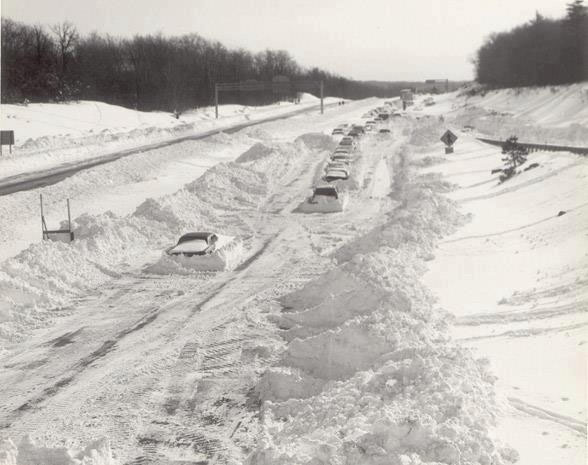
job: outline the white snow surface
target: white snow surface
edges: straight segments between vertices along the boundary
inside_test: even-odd
[[[116,465],[120,463],[113,458],[109,442],[105,439],[101,439],[93,442],[80,451],[71,450],[64,447],[49,447],[39,446],[28,436],[24,436],[17,446],[10,439],[0,440],[0,465],[7,465]]]
[[[416,116],[423,115],[442,116],[458,130],[467,125],[473,126],[475,132],[482,136],[505,139],[515,134],[522,142],[588,147],[588,81],[571,85],[479,91],[473,96],[469,96],[467,89],[446,94],[435,96],[436,105],[430,106],[409,107],[408,111]],[[423,101],[427,96],[418,99]]]

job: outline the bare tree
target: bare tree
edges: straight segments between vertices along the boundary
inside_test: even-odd
[[[61,73],[62,75],[66,75],[68,63],[72,55],[79,38],[78,32],[75,26],[71,22],[65,21],[64,22],[56,24],[51,27],[52,32],[55,34],[57,43]]]

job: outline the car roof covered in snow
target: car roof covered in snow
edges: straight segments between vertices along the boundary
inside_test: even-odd
[[[210,232],[191,232],[185,234],[181,236],[178,242],[178,244],[188,241],[195,240],[204,240],[209,243],[209,239],[211,236],[215,236],[215,234]]]

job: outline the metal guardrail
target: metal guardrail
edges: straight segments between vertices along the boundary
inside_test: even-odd
[[[581,147],[565,146],[546,144],[536,144],[532,143],[518,142],[518,144],[526,148],[531,152],[542,151],[549,151],[556,152],[565,151],[574,153],[582,155],[588,155],[588,147]],[[505,141],[477,137],[477,139],[483,142],[488,144],[497,146],[502,147]]]

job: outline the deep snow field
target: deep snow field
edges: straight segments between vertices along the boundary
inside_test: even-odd
[[[464,126],[474,126],[473,131],[481,135],[494,137],[503,140],[516,133],[520,142],[588,147],[588,82],[565,86],[556,86],[532,88],[508,89],[493,91],[478,92],[474,95],[462,90],[434,97],[436,104],[432,106],[415,105],[423,111],[414,111],[415,115],[421,114],[442,115],[450,120],[459,130]]]
[[[349,201],[343,213],[305,214],[296,210],[320,180],[325,160],[338,142],[329,133],[339,123],[361,122],[361,114],[384,103],[373,98],[265,123],[235,132],[151,150],[80,172],[53,186],[0,196],[0,464],[64,464],[435,465],[583,465],[586,461],[586,357],[588,294],[588,158],[568,153],[532,153],[526,165],[539,164],[501,184],[491,170],[501,165],[500,149],[477,141],[472,132],[459,130],[467,123],[496,138],[515,128],[524,141],[548,127],[559,141],[582,146],[587,125],[585,84],[556,89],[503,91],[469,99],[456,93],[435,97],[436,105],[426,107],[420,101],[403,116],[383,124],[391,134],[368,134],[361,139],[349,180],[337,184]],[[201,272],[162,254],[183,232],[209,230],[239,238],[221,272]],[[52,226],[64,219],[66,198],[71,198],[76,239],[72,244],[39,241],[38,194],[46,199],[46,214]],[[439,137],[449,126],[459,135],[454,154],[445,155]],[[148,125],[168,127],[158,114]],[[559,108],[557,116],[545,109],[546,104]],[[37,168],[36,154],[27,162]]]

